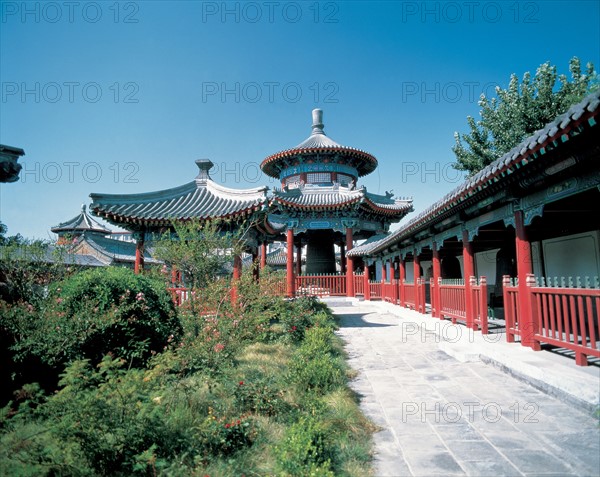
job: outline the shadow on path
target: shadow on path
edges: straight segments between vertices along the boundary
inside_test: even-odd
[[[367,328],[390,327],[398,327],[397,323],[391,323],[387,324],[383,323],[377,323],[369,322],[363,318],[370,315],[373,313],[340,313],[335,315],[340,319],[340,326],[346,328],[359,328],[363,327]]]

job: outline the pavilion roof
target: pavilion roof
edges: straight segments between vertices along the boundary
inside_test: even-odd
[[[340,159],[346,158],[354,160],[357,164],[357,168],[359,176],[364,176],[374,171],[378,164],[377,159],[370,154],[362,150],[341,145],[327,136],[323,130],[324,126],[322,122],[322,111],[316,108],[313,112],[313,122],[311,135],[295,147],[278,152],[264,159],[261,164],[261,168],[265,174],[275,178],[279,178],[279,170],[286,159],[301,155],[316,155],[321,154],[338,155]]]
[[[429,226],[444,217],[450,212],[477,194],[506,179],[524,166],[537,161],[543,160],[547,152],[557,147],[562,143],[569,141],[571,135],[577,135],[576,127],[587,121],[590,126],[597,124],[593,117],[597,115],[600,104],[600,90],[585,97],[580,103],[574,105],[565,113],[560,115],[554,120],[524,140],[517,146],[477,173],[394,232],[376,243],[367,247],[363,245],[356,247],[347,253],[351,256],[361,256],[380,252],[390,245],[396,243]]]
[[[75,249],[76,250],[81,249],[84,245],[84,243],[94,250],[99,256],[100,260],[104,259],[108,264],[114,261],[131,263],[135,262],[136,250],[136,243],[113,239],[87,233],[83,235]],[[152,258],[151,251],[147,246],[144,250],[144,261],[148,264],[156,264],[163,263],[158,260]]]
[[[213,164],[207,160],[198,160],[197,164],[201,171],[195,180],[181,186],[165,190],[136,194],[90,194],[92,201],[91,207],[94,213],[114,223],[140,225],[164,226],[175,220],[230,218],[242,217],[262,209],[267,202],[266,187],[242,190],[226,188],[212,181],[208,173]]]
[[[91,232],[97,232],[103,234],[110,234],[111,230],[106,227],[95,220],[87,213],[85,205],[82,205],[80,214],[65,222],[59,224],[51,228],[52,233],[79,233],[88,231]]]
[[[339,185],[329,186],[305,186],[300,188],[287,190],[274,190],[271,203],[280,205],[286,208],[301,210],[336,210],[360,207],[381,215],[403,216],[412,210],[412,199],[393,199],[391,194],[383,195],[368,193],[365,188],[353,189]]]

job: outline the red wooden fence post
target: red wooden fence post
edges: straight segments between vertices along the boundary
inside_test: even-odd
[[[233,270],[233,276],[231,292],[231,296],[232,304],[236,306],[238,299],[238,287],[239,281],[241,277],[242,271],[242,260],[240,255],[236,254],[234,257]]]
[[[515,338],[514,334],[511,330],[514,328],[515,322],[515,317],[513,308],[510,299],[510,295],[507,288],[511,285],[510,275],[503,275],[502,283],[503,285],[503,298],[504,314],[506,334],[506,339],[509,344],[515,342]]]
[[[517,320],[519,324],[519,328],[521,332],[521,344],[537,350],[541,349],[538,342],[533,339],[534,329],[534,323],[532,313],[532,297],[528,285],[528,275],[533,274],[531,248],[526,232],[524,222],[523,212],[519,210],[515,212],[517,271],[519,294],[519,304]]]
[[[286,294],[289,298],[293,297],[295,293],[294,272],[294,239],[293,230],[290,228],[288,228],[287,233],[287,246],[286,279]]]
[[[531,273],[532,274],[527,274],[526,280],[527,300],[529,303],[529,310],[531,315],[530,327],[528,333],[529,346],[534,350],[537,351],[541,350],[540,341],[536,340],[535,335],[537,335],[539,330],[539,314],[536,306],[534,302],[534,296],[532,290],[532,288],[536,286],[536,280],[535,275]],[[523,341],[524,332],[522,329],[521,336]]]
[[[139,274],[143,270],[144,266],[144,235],[145,234],[141,233],[136,235],[136,249],[135,256],[134,273]]]
[[[463,243],[464,284],[465,290],[465,302],[466,324],[467,328],[475,329],[473,304],[471,286],[471,279],[474,275],[474,265],[472,244],[469,240],[468,231],[464,230],[462,239]]]
[[[262,242],[261,247],[260,256],[261,254],[260,261],[260,269],[264,269],[266,266],[267,245],[267,243],[266,242]]]
[[[438,311],[438,317],[441,321],[442,320],[444,319],[443,310],[443,300],[444,302],[442,291],[442,280],[443,280],[441,276],[440,275],[437,279],[437,291],[438,297],[437,301]]]
[[[346,294],[349,297],[355,297],[354,284],[354,265],[353,258],[347,255],[347,254],[353,247],[353,230],[350,226],[346,228]]]
[[[488,334],[488,307],[487,284],[487,279],[483,275],[480,279],[480,314],[481,330],[482,334]]]
[[[399,264],[400,268],[400,285],[399,283],[400,291],[400,304],[401,306],[405,306],[405,291],[404,284],[406,272],[405,267],[405,261],[404,259],[401,255]]]
[[[364,271],[363,281],[364,291],[364,299],[370,301],[371,299],[370,283],[369,280],[370,273],[369,267],[365,260]]]
[[[432,261],[433,275],[432,279],[430,282],[430,289],[432,309],[432,317],[440,317],[440,298],[441,298],[438,278],[442,277],[441,276],[441,264],[439,254],[436,241],[433,244],[433,257]]]
[[[396,264],[395,260],[391,259],[390,258],[391,276],[391,281],[390,279],[392,290],[392,294],[393,304],[398,304],[398,292],[399,292],[395,276],[395,271],[396,269],[395,264]]]

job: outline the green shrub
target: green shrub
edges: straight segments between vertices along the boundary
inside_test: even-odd
[[[235,386],[234,393],[234,406],[244,412],[248,412],[260,414],[268,416],[276,416],[288,409],[288,405],[283,397],[283,392],[280,386],[273,377],[254,374],[238,382]]]
[[[180,334],[181,327],[172,300],[162,283],[134,273],[126,268],[109,267],[101,269],[85,271],[52,286],[39,314],[32,312],[21,316],[22,321],[16,324],[22,337],[14,348],[22,355],[32,354],[39,357],[43,362],[53,365],[70,362],[76,359],[89,359],[96,364],[108,353],[125,359],[133,366],[142,365],[150,355],[159,351]]]
[[[296,354],[290,364],[290,375],[292,379],[300,389],[305,389],[320,392],[327,392],[337,388],[345,384],[345,376],[339,361],[337,358],[333,358],[327,354],[319,354],[309,358],[300,354]]]
[[[284,475],[299,476],[330,477],[334,475],[331,469],[332,460],[335,456],[335,449],[328,437],[328,433],[323,429],[319,422],[311,418],[302,418],[289,428],[282,443],[276,447],[277,463]]]

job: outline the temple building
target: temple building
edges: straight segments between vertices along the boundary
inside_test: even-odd
[[[267,244],[277,241],[286,241],[286,266],[288,277],[288,295],[294,295],[294,276],[301,274],[302,260],[302,247],[307,246],[305,274],[336,273],[335,244],[341,248],[342,270],[350,278],[353,271],[352,261],[345,260],[345,251],[350,250],[357,239],[365,239],[388,230],[391,223],[398,221],[412,210],[412,199],[394,199],[392,194],[378,195],[356,186],[358,178],[375,171],[377,164],[376,158],[361,150],[341,145],[326,136],[323,130],[322,111],[317,109],[313,111],[312,134],[297,146],[269,156],[260,164],[264,173],[280,180],[282,186],[269,195],[267,187],[243,190],[226,188],[214,182],[208,174],[213,165],[209,160],[196,161],[200,171],[194,181],[172,189],[140,194],[91,194],[93,214],[135,233],[139,258],[136,262],[136,270],[143,266],[143,246],[155,234],[169,229],[173,221],[229,219],[227,227],[235,227],[244,220],[251,225],[245,236],[246,251],[258,260],[260,247],[261,265],[266,264]],[[233,269],[241,274],[241,257]]]
[[[321,109],[314,109],[311,135],[295,147],[269,156],[260,165],[265,174],[279,180],[282,189],[275,189],[272,194],[268,219],[274,228],[285,229],[288,247],[295,246],[299,254],[302,247],[306,245],[306,275],[336,273],[335,245],[339,246],[345,259],[344,250],[350,250],[355,240],[365,239],[388,230],[391,223],[398,221],[412,210],[412,199],[394,199],[391,193],[380,195],[367,192],[366,187],[357,187],[357,179],[374,171],[378,164],[376,158],[364,151],[341,145],[324,134]],[[348,264],[342,263],[342,269],[348,269]]]
[[[214,164],[209,160],[196,160],[199,172],[194,180],[181,186],[159,191],[136,194],[90,194],[92,201],[91,208],[94,214],[114,224],[133,232],[136,242],[136,256],[135,269],[137,273],[144,266],[144,244],[155,235],[171,230],[174,221],[227,219],[222,226],[228,229],[234,229],[243,222],[251,224],[245,236],[246,251],[252,254],[256,261],[258,254],[258,241],[260,233],[256,226],[256,222],[264,219],[264,212],[268,204],[267,187],[248,189],[232,189],[221,186],[211,179],[209,172]],[[242,262],[241,257],[235,257],[234,274],[241,273]]]
[[[82,205],[81,212],[76,216],[51,228],[52,232],[58,235],[57,245],[68,246],[68,253],[64,255],[71,260],[75,259],[77,263],[87,266],[105,266],[114,265],[134,267],[136,258],[136,243],[120,239],[121,233],[115,233],[91,217],[86,210],[86,206]],[[146,249],[144,259],[147,264],[158,265],[159,261],[152,258],[150,250]]]

